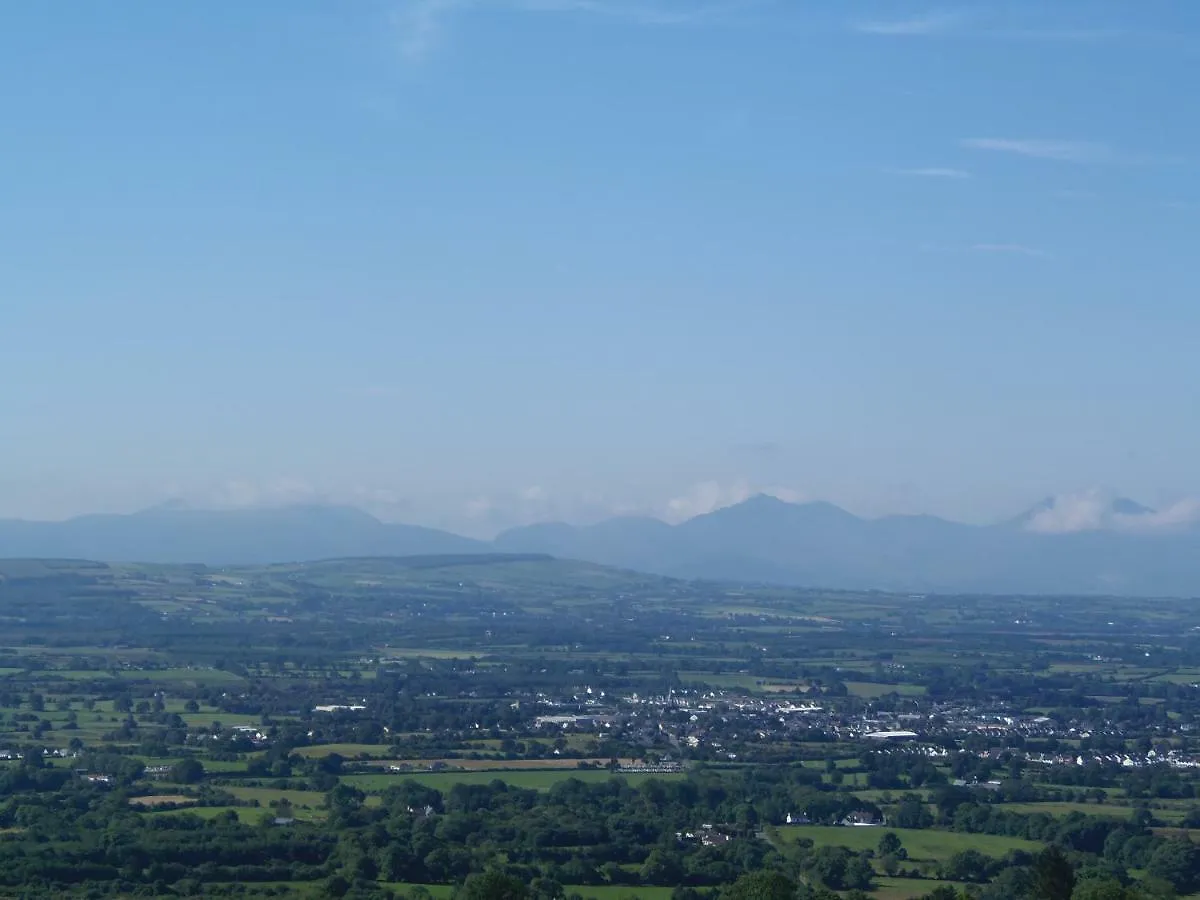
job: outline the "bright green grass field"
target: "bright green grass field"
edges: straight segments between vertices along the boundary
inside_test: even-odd
[[[667,887],[646,887],[611,885],[601,886],[566,886],[565,890],[567,894],[578,893],[585,898],[594,898],[594,900],[630,900],[630,898],[639,898],[639,900],[669,900],[674,889]]]
[[[324,809],[325,794],[315,791],[287,790],[267,788],[233,786],[221,788],[241,800],[252,801],[256,800],[260,803],[262,808],[268,808],[270,803],[286,800],[299,809]]]
[[[870,895],[877,900],[911,900],[925,895],[940,886],[965,887],[963,883],[948,881],[934,881],[922,879],[891,878],[880,877],[875,879],[876,888]]]
[[[256,824],[265,813],[271,811],[262,809],[249,807],[198,807],[192,806],[177,809],[163,810],[147,810],[141,815],[152,816],[170,816],[193,815],[206,819],[215,818],[231,810],[236,814],[242,823],[251,824]]]
[[[1004,810],[1026,814],[1042,813],[1054,816],[1064,816],[1076,812],[1089,815],[1112,818],[1127,819],[1133,815],[1134,807],[1104,804],[1047,801],[1046,802],[1012,803],[1002,804]],[[1169,811],[1155,810],[1155,815],[1167,812],[1169,817]]]
[[[857,851],[876,848],[883,834],[891,830],[899,837],[910,858],[915,861],[942,861],[963,850],[974,849],[993,857],[1000,857],[1012,849],[1036,852],[1042,849],[1040,844],[1026,840],[995,835],[973,834],[933,830],[891,829],[884,827],[784,826],[778,830],[788,841],[803,838],[811,839],[816,846],[830,845],[841,846]]]
[[[563,887],[567,894],[576,893],[591,900],[647,900],[669,900],[674,889],[667,887],[642,887],[611,885],[592,886],[568,885]],[[450,897],[454,889],[452,885],[421,885],[435,898],[442,900]],[[399,883],[385,883],[385,886],[397,891],[406,893],[418,885]],[[931,882],[914,882],[928,886]]]
[[[653,775],[638,773],[623,775],[601,770],[560,770],[486,771],[348,775],[341,778],[342,782],[366,791],[382,791],[389,787],[410,780],[441,791],[449,790],[456,784],[487,784],[495,780],[500,780],[514,787],[539,790],[547,790],[555,783],[573,778],[592,783],[603,782],[612,777],[622,778],[635,786],[651,778],[669,780],[683,778],[684,774]]]
[[[413,888],[421,887],[428,891],[432,896],[438,900],[447,900],[452,894],[454,890],[454,885],[420,885],[408,883],[396,882],[384,882],[383,886],[391,889],[399,893],[408,894]]]
[[[390,755],[390,749],[388,745],[341,743],[343,744],[328,744],[295,748],[293,752],[300,756],[307,758],[320,758],[336,753],[346,758],[353,758],[363,755],[378,759],[387,759]]]

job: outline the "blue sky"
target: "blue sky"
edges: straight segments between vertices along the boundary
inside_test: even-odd
[[[1200,50],[1200,4],[1185,2],[810,3],[799,0],[387,0],[187,4],[129,0],[113,4],[3,4],[0,24],[0,516],[57,517],[92,510],[129,510],[177,496],[205,506],[321,499],[360,504],[388,516],[484,533],[515,521],[644,511],[680,518],[761,489],[832,500],[862,513],[928,511],[979,522],[1006,516],[1048,493],[1112,486],[1154,505],[1200,494],[1199,116],[1193,95]]]

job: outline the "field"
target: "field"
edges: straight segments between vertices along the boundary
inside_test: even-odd
[[[994,835],[972,834],[934,830],[917,830],[874,827],[785,826],[778,829],[785,840],[809,839],[817,846],[843,846],[856,851],[875,850],[882,835],[890,831],[899,837],[910,858],[915,861],[942,862],[961,850],[973,849],[990,856],[999,857],[1012,850],[1021,850],[1035,854],[1042,846],[1031,841]]]
[[[386,745],[342,743],[332,743],[315,746],[308,746],[296,748],[296,755],[307,758],[318,758],[336,754],[349,758],[364,757],[378,759],[386,759],[390,748]]]
[[[850,693],[856,696],[868,699],[882,697],[892,693],[898,694],[902,696],[919,696],[925,693],[925,687],[911,684],[890,684],[854,681],[847,681],[846,686]]]
[[[917,879],[878,877],[875,882],[877,888],[869,895],[876,900],[909,900],[926,895],[937,887],[945,885],[957,888],[962,888],[966,886],[957,882]]]
[[[607,759],[568,758],[530,759],[473,759],[451,758],[414,761],[410,760],[372,760],[369,765],[376,767],[399,766],[418,774],[431,767],[443,767],[454,770],[459,769],[466,771],[517,771],[540,770],[572,770],[578,772],[586,772],[597,768],[602,769],[611,761]],[[621,763],[632,764],[633,760],[622,760]],[[587,764],[581,767],[581,763]]]
[[[347,775],[341,780],[365,791],[380,792],[391,786],[410,780],[425,786],[445,791],[457,784],[486,784],[500,780],[510,786],[544,791],[556,784],[573,778],[588,783],[597,783],[617,778],[636,786],[653,777],[660,780],[672,780],[685,777],[681,775],[658,775],[652,776],[640,773],[614,773],[606,771],[569,769],[565,770],[494,771],[422,772],[390,774]]]
[[[1030,803],[1011,803],[1003,805],[1005,809],[1022,813],[1039,813],[1056,816],[1063,816],[1076,813],[1085,815],[1107,817],[1128,820],[1135,813],[1135,808],[1131,806],[1108,804],[1057,802],[1049,801]],[[1168,821],[1180,815],[1180,812],[1169,810],[1154,810],[1157,816]]]
[[[635,898],[639,900],[670,900],[673,892],[673,888],[663,887],[657,887],[576,885],[567,887],[567,893],[579,893],[587,900],[631,900]]]
[[[131,798],[129,802],[131,806],[146,808],[152,808],[167,805],[184,805],[197,803],[196,798],[183,795],[150,795]]]

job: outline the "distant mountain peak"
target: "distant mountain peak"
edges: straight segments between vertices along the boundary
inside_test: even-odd
[[[1109,506],[1113,513],[1120,515],[1136,516],[1141,515],[1151,515],[1156,513],[1156,510],[1128,498],[1120,497],[1116,497]]]
[[[185,500],[181,498],[171,498],[146,508],[139,512],[146,513],[184,511],[192,509],[191,505]]]

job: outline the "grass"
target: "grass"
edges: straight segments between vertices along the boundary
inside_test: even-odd
[[[458,649],[410,648],[389,648],[380,652],[381,662],[397,661],[411,659],[465,660],[486,658],[490,654],[481,650],[471,649],[462,650]]]
[[[870,895],[877,900],[911,900],[925,895],[940,886],[965,887],[963,883],[947,881],[934,881],[923,879],[913,879],[880,877],[875,879],[876,888]]]
[[[321,758],[336,753],[346,758],[355,758],[361,755],[377,759],[383,759],[390,755],[390,749],[388,745],[346,743],[336,744],[329,744],[296,748],[293,752],[300,756],[307,758]]]
[[[261,818],[266,810],[250,807],[185,807],[177,809],[146,812],[145,815],[156,816],[194,815],[204,819],[214,819],[230,811],[234,812],[242,823],[255,824]]]
[[[668,887],[648,887],[613,885],[565,885],[564,889],[566,894],[579,894],[587,900],[631,900],[636,897],[640,900],[669,900],[674,890]],[[385,883],[384,886],[398,892],[409,893],[413,888],[422,887],[438,900],[448,900],[454,890],[453,885],[422,885],[402,883]]]
[[[268,808],[271,803],[286,800],[298,809],[308,808],[313,809],[321,809],[324,805],[325,796],[322,792],[251,787],[226,787],[222,788],[241,800],[252,801],[258,801],[262,807]]]
[[[513,787],[538,790],[548,790],[556,783],[573,778],[592,783],[603,782],[612,777],[623,778],[634,786],[652,778],[665,780],[678,779],[684,775],[615,774],[602,770],[538,770],[495,772],[489,771],[386,774],[350,775],[341,777],[342,782],[366,791],[382,791],[389,787],[410,780],[441,791],[447,791],[457,784],[487,784],[498,779]]]
[[[578,893],[585,898],[594,898],[594,900],[626,900],[626,898],[640,898],[640,900],[669,900],[674,890],[668,887],[652,887],[609,885],[565,886],[566,894]]]
[[[131,798],[129,802],[131,806],[146,808],[153,808],[159,806],[174,804],[195,804],[197,801],[195,797],[190,797],[179,794],[174,794],[170,795],[151,795]]]
[[[1004,836],[929,830],[823,826],[785,826],[778,829],[787,840],[810,839],[818,846],[841,846],[857,851],[876,848],[882,835],[892,830],[899,838],[913,861],[942,861],[963,850],[974,849],[993,857],[1001,857],[1010,850],[1039,851],[1042,846],[1036,842]]]
[[[1129,819],[1135,811],[1132,806],[1087,803],[1047,801],[1049,802],[1010,803],[1003,804],[1003,809],[1024,814],[1042,813],[1054,816],[1065,816],[1072,813],[1081,813],[1086,815],[1122,819]],[[1161,818],[1170,817],[1161,815],[1165,810],[1152,811]]]
[[[867,699],[879,698],[893,693],[903,696],[923,696],[927,690],[923,685],[905,684],[892,684],[869,682],[846,682],[846,689],[854,696]]]
[[[572,758],[528,759],[507,760],[503,759],[447,759],[434,760],[380,760],[371,762],[375,766],[410,766],[413,774],[421,773],[426,774],[425,770],[430,764],[439,763],[453,770],[478,771],[511,771],[554,770],[589,771],[578,767],[581,761],[596,763],[602,768],[609,762],[609,758],[598,758],[590,760],[580,760]],[[623,760],[628,763],[632,760]]]

